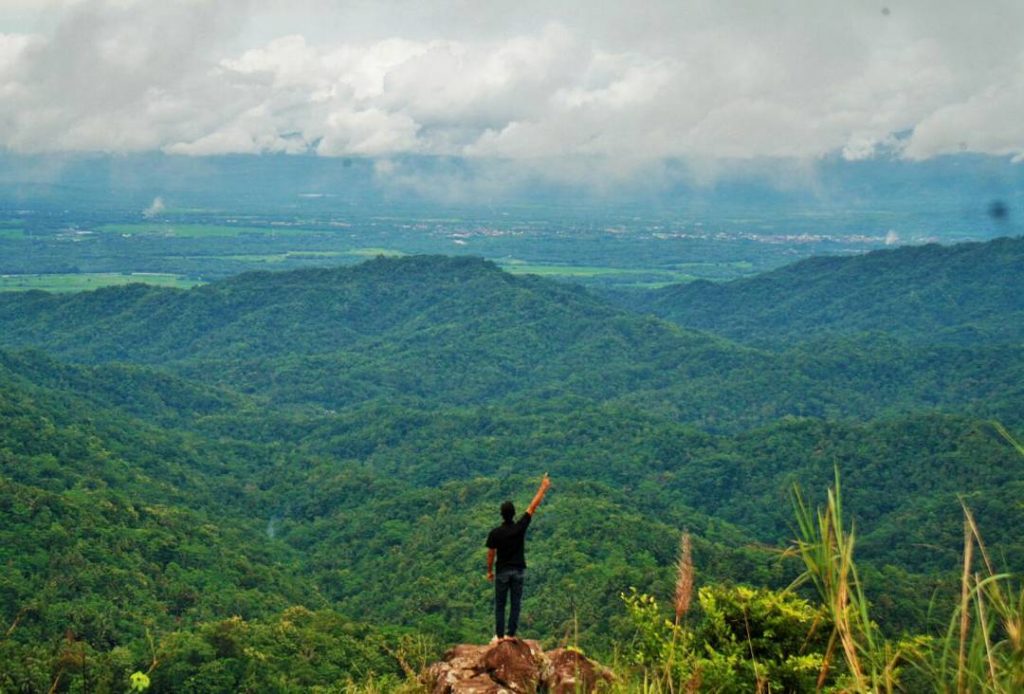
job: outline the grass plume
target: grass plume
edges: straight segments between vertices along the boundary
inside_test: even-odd
[[[689,532],[685,532],[681,535],[679,554],[676,566],[677,567],[674,600],[675,623],[677,627],[682,618],[689,610],[692,600],[694,580],[694,569],[692,559],[692,549],[691,538]]]

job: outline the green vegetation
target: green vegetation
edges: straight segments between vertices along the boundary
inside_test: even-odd
[[[190,203],[168,199],[168,206],[152,219],[139,212],[149,201],[142,198],[125,208],[123,200],[111,206],[68,206],[64,189],[59,198],[36,206],[8,201],[10,227],[24,230],[24,234],[0,239],[0,274],[98,273],[140,271],[172,274],[212,281],[252,270],[261,259],[279,270],[347,263],[377,255],[438,253],[482,256],[504,264],[511,259],[545,273],[557,269],[550,277],[594,288],[629,289],[658,287],[695,277],[716,280],[746,277],[816,253],[857,253],[881,243],[839,233],[812,241],[804,237],[762,237],[762,220],[728,218],[725,231],[709,231],[696,220],[632,214],[614,217],[571,214],[553,217],[547,204],[426,216],[388,200],[384,207],[353,205],[339,197],[274,197],[245,204],[245,214],[223,210],[213,199]],[[821,231],[822,219],[806,220],[785,212],[785,228]],[[210,183],[217,190],[228,177],[238,181],[250,195],[245,176],[229,176]]]
[[[1024,615],[1024,596],[1017,581],[995,570],[970,509],[964,505],[964,540],[959,604],[954,603],[945,637],[905,634],[898,639],[888,638],[873,620],[855,558],[855,530],[844,522],[838,472],[825,506],[810,510],[798,490],[794,494],[798,534],[790,553],[800,559],[806,570],[789,589],[779,592],[741,587],[706,586],[699,590],[699,618],[686,620],[692,586],[686,535],[679,562],[674,621],[665,620],[654,597],[640,593],[622,594],[634,633],[627,649],[625,691],[661,692],[700,690],[738,692],[783,690],[790,691],[895,692],[899,691],[1016,692],[1024,685],[1024,649],[1020,639]],[[797,597],[793,590],[806,582],[814,587],[816,607]]]
[[[399,250],[384,248],[369,247],[367,248],[356,248],[345,251],[344,254],[364,258],[371,258],[380,256],[387,257],[401,257],[407,254]]]
[[[232,255],[220,256],[221,258],[229,260],[251,263],[282,263],[289,260],[300,259],[317,259],[330,258],[345,255],[341,252],[327,251],[312,251],[308,252],[296,251],[287,251],[283,253],[270,255]]]
[[[966,344],[1019,343],[1024,336],[1024,287],[1019,278],[1024,275],[1024,236],[950,246],[927,245],[872,252],[863,256],[812,258],[750,278],[719,284],[703,281],[661,289],[647,294],[622,294],[619,299],[636,310],[650,312],[690,328],[704,329],[749,343],[778,346],[824,336],[849,335],[866,331],[879,331],[921,344]]]
[[[503,269],[512,274],[530,274],[545,277],[563,278],[577,280],[581,278],[612,277],[630,279],[630,286],[663,286],[671,283],[692,280],[693,277],[684,273],[665,270],[650,270],[635,268],[628,268],[564,265],[555,265],[528,263],[521,261],[501,261],[500,264]]]
[[[400,257],[406,254],[399,251],[377,248],[359,248],[350,250],[338,251],[320,251],[316,250],[290,251],[274,254],[258,254],[211,256],[208,257],[224,260],[263,264],[261,263],[275,264],[286,263],[290,261],[317,260],[322,261],[330,259],[348,256],[359,258],[386,257]]]
[[[700,617],[691,621],[671,621],[665,617],[655,597],[634,591],[622,596],[634,632],[625,652],[632,662],[623,663],[619,670],[626,676],[619,689],[626,692],[662,693],[676,691],[752,692],[763,691],[811,692],[816,690],[826,657],[830,625],[825,609],[787,592],[731,586],[714,585],[700,588],[696,607]],[[833,670],[820,683],[833,692],[838,679]]]
[[[523,503],[538,476],[549,471],[555,484],[531,531],[523,631],[552,645],[573,643],[619,668],[623,689],[677,692],[698,681],[707,690],[747,692],[763,686],[786,691],[899,689],[913,692],[970,677],[977,691],[1013,690],[1018,650],[1012,635],[1020,597],[1010,574],[1024,568],[1024,460],[1010,435],[1022,424],[1024,344],[982,336],[969,346],[932,342],[911,323],[889,333],[827,334],[774,350],[756,349],[614,307],[578,288],[505,272],[477,258],[380,258],[346,268],[251,273],[186,290],[136,285],[73,294],[13,293],[0,296],[0,566],[0,690],[125,691],[134,672],[149,677],[151,691],[414,690],[407,676],[453,642],[488,640],[490,587],[483,578],[483,539],[505,497]],[[811,492],[793,517],[790,498],[794,483]],[[970,508],[970,549],[965,552],[961,502]],[[676,568],[679,528],[690,538]],[[838,469],[845,487],[824,493]]]
[[[683,271],[704,271],[712,267],[720,268],[724,266],[738,271],[747,272],[755,269],[754,265],[749,261],[736,261],[724,263],[720,262],[710,262],[704,261],[702,262],[688,262],[678,263],[673,266],[678,270]]]
[[[0,291],[19,291],[40,290],[52,292],[76,292],[106,287],[140,283],[155,286],[185,288],[195,286],[201,282],[178,275],[155,273],[75,273],[70,274],[20,275],[0,275]]]
[[[796,345],[780,354],[743,347],[729,341],[614,308],[579,289],[528,276],[512,276],[481,260],[468,258],[379,258],[354,267],[248,274],[185,292],[135,286],[66,296],[0,297],[0,343],[15,347],[40,346],[63,358],[88,362],[126,361],[164,365],[185,376],[264,396],[280,404],[302,404],[337,409],[383,399],[423,406],[528,403],[566,396],[627,405],[714,431],[737,431],[791,417],[866,419],[936,408],[1018,423],[1024,376],[1024,350],[1020,345],[926,346],[880,334],[825,338]]]

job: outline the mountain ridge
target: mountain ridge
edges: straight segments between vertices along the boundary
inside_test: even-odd
[[[686,327],[705,330],[745,343],[777,347],[824,335],[874,331],[886,332],[916,343],[974,344],[1024,341],[1024,236],[948,245],[932,244],[874,251],[861,255],[812,257],[753,277],[718,283],[701,280],[650,291],[616,295],[619,303],[641,312],[648,312]]]
[[[959,497],[969,503],[992,551],[1009,571],[1024,565],[1021,460],[986,418],[997,412],[1019,418],[1024,397],[1024,344],[922,345],[885,332],[823,335],[771,352],[612,307],[581,290],[538,278],[514,278],[483,261],[426,257],[376,261],[353,268],[245,275],[190,291],[133,287],[61,298],[39,293],[0,297],[0,513],[0,615],[18,626],[12,638],[0,639],[0,660],[57,664],[72,647],[89,654],[90,668],[119,673],[149,666],[154,636],[164,659],[154,673],[155,691],[243,680],[245,648],[295,656],[272,639],[311,620],[337,635],[339,619],[369,620],[396,638],[419,633],[449,642],[487,639],[489,603],[481,545],[503,499],[521,501],[547,470],[556,484],[530,532],[531,593],[524,600],[523,629],[552,639],[571,634],[604,653],[627,641],[620,595],[632,585],[661,599],[671,591],[680,530],[689,529],[700,584],[732,580],[780,589],[795,580],[800,567],[782,563],[773,547],[792,540],[791,492],[799,483],[814,504],[839,469],[847,512],[858,528],[860,569],[876,620],[894,633],[935,627],[928,603],[954,604],[962,541]],[[169,344],[175,359],[159,358]]]
[[[0,296],[0,348],[42,348],[59,359],[98,365],[124,362],[283,405],[339,409],[377,400],[458,406],[518,401],[525,406],[557,396],[579,397],[594,403],[620,400],[715,430],[757,426],[786,415],[864,418],[922,407],[968,407],[980,415],[1014,413],[1024,398],[1024,345],[917,345],[887,334],[826,335],[774,352],[615,307],[577,287],[536,277],[513,276],[480,259],[416,256],[398,259],[381,258],[351,267],[250,273],[189,290],[142,287],[109,288],[78,295],[23,294]]]

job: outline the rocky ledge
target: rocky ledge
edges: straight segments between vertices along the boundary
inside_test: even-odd
[[[536,694],[540,692],[559,694],[599,691],[612,681],[613,677],[610,671],[573,649],[560,648],[544,652],[537,641],[512,639],[485,646],[465,644],[455,646],[446,652],[442,660],[428,667],[420,677],[432,694]]]

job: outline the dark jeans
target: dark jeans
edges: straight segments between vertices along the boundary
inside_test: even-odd
[[[496,574],[494,582],[495,586],[495,634],[499,637],[506,636],[505,623],[505,608],[507,595],[511,592],[511,602],[507,635],[515,636],[518,626],[525,575],[525,569],[506,569]]]

